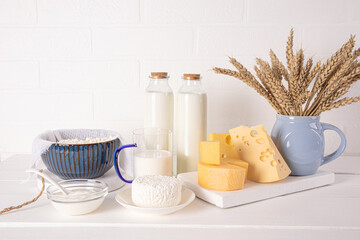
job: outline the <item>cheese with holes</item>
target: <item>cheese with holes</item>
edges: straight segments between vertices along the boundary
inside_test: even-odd
[[[231,138],[230,134],[226,133],[209,133],[209,141],[219,141],[220,145],[220,154],[221,158],[232,158],[234,159],[239,158],[238,154],[237,154],[233,143]]]
[[[291,172],[291,171],[276,147],[271,138],[267,133],[263,125],[258,125],[260,126],[250,127],[242,126],[229,130],[230,134],[235,146],[236,151],[241,159],[249,163],[248,179],[252,181],[265,183],[277,181],[286,178]]]
[[[202,141],[204,142],[200,142],[200,161],[203,163],[209,164],[220,165],[220,142],[218,141]]]
[[[234,159],[220,159],[220,165],[213,165],[202,163],[200,160],[198,163],[198,182],[201,187],[212,190],[222,191],[226,191],[239,190],[243,188],[246,180],[247,173],[248,163]]]

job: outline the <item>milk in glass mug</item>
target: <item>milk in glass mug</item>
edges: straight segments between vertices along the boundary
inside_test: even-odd
[[[114,154],[114,164],[115,170],[120,179],[127,183],[132,183],[133,180],[129,180],[124,178],[120,171],[118,157],[120,151],[126,148],[134,148],[132,161],[133,167],[133,174],[134,178],[146,175],[158,175],[173,176],[173,167],[172,144],[172,133],[170,130],[157,128],[143,128],[141,129],[137,129],[133,131],[133,143],[131,144],[123,145],[117,148]]]

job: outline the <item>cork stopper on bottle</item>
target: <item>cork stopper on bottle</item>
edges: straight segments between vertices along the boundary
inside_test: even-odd
[[[200,80],[201,77],[200,74],[184,74],[183,77],[183,79],[188,80]]]
[[[168,78],[168,73],[166,72],[151,72],[151,78],[156,79],[163,79]]]

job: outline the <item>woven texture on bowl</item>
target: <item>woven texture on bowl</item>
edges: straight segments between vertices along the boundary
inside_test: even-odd
[[[98,178],[107,172],[113,165],[113,155],[116,148],[121,144],[119,138],[114,140],[102,143],[88,144],[81,144],[77,145],[73,144],[68,145],[56,144],[51,145],[51,146],[46,153],[42,155],[42,159],[48,170],[63,179],[87,179]]]

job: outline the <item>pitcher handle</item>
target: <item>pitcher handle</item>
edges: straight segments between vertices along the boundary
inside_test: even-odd
[[[324,157],[322,162],[321,165],[326,164],[339,157],[344,151],[346,147],[346,139],[344,133],[338,128],[330,124],[325,123],[321,123],[322,126],[324,131],[327,130],[333,130],[337,132],[341,139],[340,145],[337,150],[330,154]]]
[[[118,156],[121,150],[125,149],[126,148],[133,147],[137,147],[137,145],[135,144],[129,144],[127,145],[123,145],[117,148],[115,152],[114,153],[114,167],[117,174],[121,180],[127,183],[131,183],[134,181],[132,180],[126,180],[122,175],[120,171],[120,170],[118,162]]]

